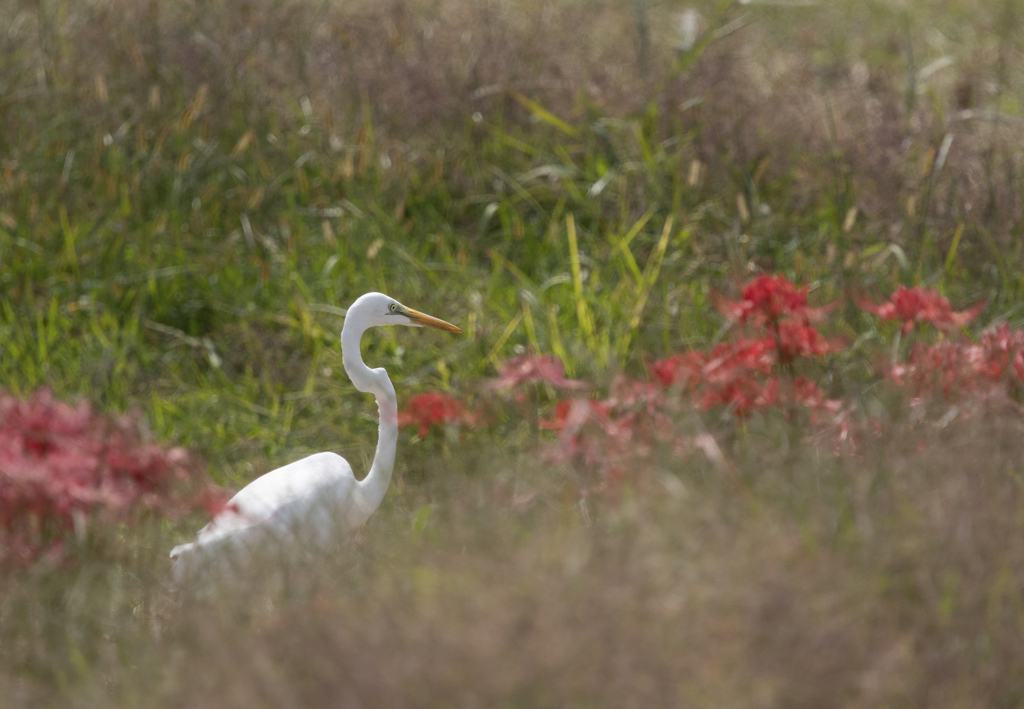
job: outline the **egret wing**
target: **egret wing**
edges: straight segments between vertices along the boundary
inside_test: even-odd
[[[302,522],[302,517],[317,500],[328,498],[337,504],[339,497],[350,497],[356,483],[350,466],[342,457],[332,453],[318,453],[269,472],[254,481],[238,492],[218,515],[197,534],[197,544],[207,544],[256,526],[268,525],[282,527]]]

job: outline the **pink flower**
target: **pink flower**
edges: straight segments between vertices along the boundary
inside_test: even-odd
[[[705,363],[706,357],[703,353],[692,351],[683,354],[676,355],[651,363],[651,373],[666,387],[675,385],[685,387],[691,383],[699,380],[701,371]]]
[[[964,311],[954,312],[948,300],[936,291],[919,287],[907,288],[901,285],[886,303],[876,304],[864,299],[857,300],[858,305],[864,310],[885,320],[898,320],[903,322],[902,333],[907,334],[916,324],[927,323],[941,330],[950,330],[962,327],[969,323],[981,313],[987,304],[984,300]]]
[[[1024,330],[1010,330],[1009,324],[1003,323],[983,332],[980,345],[977,350],[973,364],[976,371],[981,375],[993,381],[1001,380],[1011,369],[1016,379],[1015,384],[1024,383]]]
[[[426,436],[431,426],[452,423],[461,423],[467,421],[465,411],[461,403],[447,394],[436,392],[429,392],[416,395],[410,398],[405,409],[398,414],[398,426],[418,425],[418,434],[421,438]]]
[[[799,377],[794,380],[793,391],[793,399],[795,403],[809,410],[812,424],[816,423],[819,413],[838,413],[842,407],[842,401],[826,399],[824,393],[816,383],[803,377]]]
[[[837,350],[838,346],[828,342],[818,330],[805,322],[791,321],[784,321],[778,324],[778,340],[777,344],[779,359],[782,364],[787,364],[798,358],[821,356]]]
[[[1024,330],[1012,330],[1004,323],[983,332],[979,344],[946,340],[928,346],[916,342],[905,361],[896,364],[889,370],[889,375],[897,385],[909,387],[916,397],[938,388],[947,397],[977,391],[981,388],[995,386],[1002,382],[1010,389],[1024,385]]]
[[[756,410],[762,410],[776,404],[779,399],[779,381],[772,376],[765,384],[751,377],[734,377],[715,386],[705,389],[699,401],[700,408],[706,410],[716,406],[726,406],[731,408],[736,416],[741,418]]]
[[[114,419],[97,414],[84,402],[72,406],[55,400],[47,389],[23,401],[0,393],[0,551],[0,556],[27,563],[43,556],[59,560],[64,548],[62,538],[81,527],[82,521],[99,514],[123,522],[130,522],[146,512],[172,514],[188,512],[201,503],[200,498],[184,495],[178,485],[191,477],[194,466],[183,449],[166,449],[140,441],[136,422],[130,417]]]
[[[595,416],[602,419],[607,416],[607,412],[595,402],[586,399],[561,400],[555,406],[553,419],[539,421],[539,427],[543,429],[560,431],[566,429],[577,430],[586,422]]]
[[[635,410],[641,408],[646,411],[648,415],[653,415],[663,407],[665,402],[665,391],[657,382],[640,381],[624,376],[620,376],[613,382],[609,397],[603,404],[610,409],[625,411]]]
[[[541,428],[558,431],[558,441],[546,452],[546,457],[552,461],[577,463],[588,469],[598,471],[607,484],[615,475],[615,471],[624,469],[621,464],[643,456],[645,447],[642,441],[635,441],[635,414],[611,416],[608,403],[582,399],[560,401],[555,408],[555,419],[540,422]]]
[[[778,399],[778,383],[773,381],[764,382],[765,375],[770,373],[776,361],[776,348],[773,338],[752,339],[741,337],[734,341],[719,343],[708,353],[695,351],[655,362],[652,367],[656,377],[665,385],[682,384],[697,393],[700,408],[705,409],[720,405],[733,406],[736,414],[742,416],[753,410],[768,407]]]
[[[754,372],[766,374],[770,372],[775,362],[775,345],[771,339],[750,339],[741,337],[731,342],[724,342],[716,345],[707,356],[701,371],[703,382],[717,384],[729,382],[739,378],[743,378]]]
[[[551,355],[538,355],[531,353],[515,357],[502,363],[499,368],[499,376],[486,384],[487,388],[502,391],[528,384],[548,384],[557,388],[571,390],[587,389],[587,384],[579,380],[566,379],[564,365],[561,360]]]
[[[819,308],[810,308],[807,304],[808,287],[798,288],[791,282],[781,275],[762,275],[748,283],[743,287],[741,300],[735,301],[720,299],[717,305],[720,312],[727,317],[745,324],[749,319],[759,324],[773,324],[786,317],[809,321],[820,320],[825,314],[836,306],[838,302]]]
[[[957,343],[946,340],[927,346],[919,342],[914,344],[906,361],[898,363],[891,368],[890,375],[896,384],[909,386],[913,394],[917,396],[932,390],[937,386],[945,397],[976,390],[978,385],[975,367],[970,366],[978,360],[976,346]]]

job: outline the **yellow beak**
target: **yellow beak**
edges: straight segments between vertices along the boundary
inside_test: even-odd
[[[406,307],[404,314],[416,324],[426,327],[462,334],[463,330],[447,322],[434,317]]]

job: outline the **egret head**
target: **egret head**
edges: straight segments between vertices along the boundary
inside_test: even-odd
[[[404,306],[395,299],[380,293],[367,293],[356,300],[349,308],[346,315],[346,323],[352,318],[365,327],[403,325],[415,327],[428,327],[455,333],[462,333],[461,329],[447,322]]]

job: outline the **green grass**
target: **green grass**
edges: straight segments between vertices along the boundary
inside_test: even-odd
[[[473,400],[499,361],[530,347],[562,357],[570,374],[606,387],[619,372],[643,378],[651,359],[716,342],[723,322],[710,301],[758,272],[778,272],[812,287],[816,304],[864,290],[888,294],[898,283],[939,287],[957,306],[988,298],[983,322],[1022,321],[1019,33],[1014,3],[854,3],[809,7],[699,3],[707,38],[682,54],[673,48],[676,5],[639,1],[652,33],[637,40],[634,9],[605,2],[501,5],[402,3],[387,7],[197,1],[173,7],[46,2],[0,9],[0,387],[24,395],[43,385],[114,411],[141,408],[155,439],[198,450],[213,481],[231,488],[312,451],[335,450],[366,471],[377,433],[373,405],[346,381],[338,341],[344,305],[374,289],[463,327],[461,339],[412,329],[377,331],[363,341],[366,362],[387,368],[401,400],[418,391],[445,390]],[[686,418],[680,425],[720,436],[733,476],[701,457],[645,463],[615,495],[578,497],[587,474],[544,463],[530,421],[500,407],[488,427],[423,440],[403,433],[392,490],[358,541],[325,569],[302,571],[296,593],[267,605],[255,589],[235,602],[178,608],[166,588],[166,550],[201,520],[101,533],[71,570],[0,570],[0,706],[571,705],[1021,705],[1021,565],[1018,412],[975,411],[955,436],[919,430],[877,383],[894,334],[849,304],[832,314],[828,334],[858,345],[821,366],[832,395],[856,400],[894,428],[857,458],[840,460],[781,421]]]

